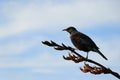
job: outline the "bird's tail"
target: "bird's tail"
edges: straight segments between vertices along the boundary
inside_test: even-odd
[[[97,51],[104,59],[108,60],[98,49]]]
[[[99,50],[94,48],[93,51],[97,52],[98,53],[106,60],[108,60]]]

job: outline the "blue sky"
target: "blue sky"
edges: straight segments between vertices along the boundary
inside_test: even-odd
[[[103,53],[109,60],[105,61],[101,56],[93,52],[90,52],[89,57],[94,59],[99,62],[108,67],[119,73],[120,73],[120,69],[119,60],[120,55],[119,51],[120,45],[119,40],[120,42],[120,0],[69,0],[63,1],[65,0],[0,0],[0,80],[55,80],[59,79],[64,80],[89,80],[87,79],[94,80],[108,80],[106,79],[113,80],[117,80],[117,78],[116,78],[111,75],[103,75],[105,74],[97,75],[93,75],[89,73],[85,74],[80,71],[79,70],[80,65],[82,68],[83,63],[76,64],[70,61],[66,61],[62,59],[62,55],[67,55],[68,51],[64,51],[62,52],[53,50],[53,49],[48,47],[41,44],[41,41],[48,40],[52,40],[58,43],[64,43],[67,45],[73,46],[74,47],[70,41],[68,35],[69,34],[61,30],[69,26],[74,26],[80,31],[90,36],[95,42]],[[86,54],[85,53],[81,51],[81,55],[85,56]]]

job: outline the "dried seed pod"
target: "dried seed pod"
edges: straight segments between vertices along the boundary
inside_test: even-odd
[[[88,70],[84,68],[85,69],[81,68],[80,69],[81,71],[85,73],[89,72],[89,70]]]
[[[66,60],[71,60],[71,58],[69,57],[65,57],[63,54],[63,58]]]

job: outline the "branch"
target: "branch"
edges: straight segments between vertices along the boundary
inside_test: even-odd
[[[52,41],[48,42],[50,41],[42,41],[43,44],[48,46],[51,47],[52,47],[56,50],[68,50],[72,52],[70,53],[69,54],[67,57],[63,56],[64,59],[67,60],[71,60],[75,62],[76,63],[83,62],[83,61],[91,63],[97,65],[97,66],[92,67],[88,64],[84,63],[84,68],[80,68],[81,71],[85,73],[89,72],[93,74],[101,74],[102,73],[107,74],[111,74],[119,79],[120,79],[120,75],[116,72],[113,71],[109,68],[108,68],[101,64],[93,60],[89,59],[87,59],[81,55],[76,52],[75,49],[69,46],[64,45],[63,43],[60,45]]]

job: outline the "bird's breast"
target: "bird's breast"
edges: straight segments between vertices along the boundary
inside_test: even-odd
[[[70,36],[72,42],[74,46],[80,50],[81,50],[82,46],[82,44],[80,40],[80,37],[73,35]]]

